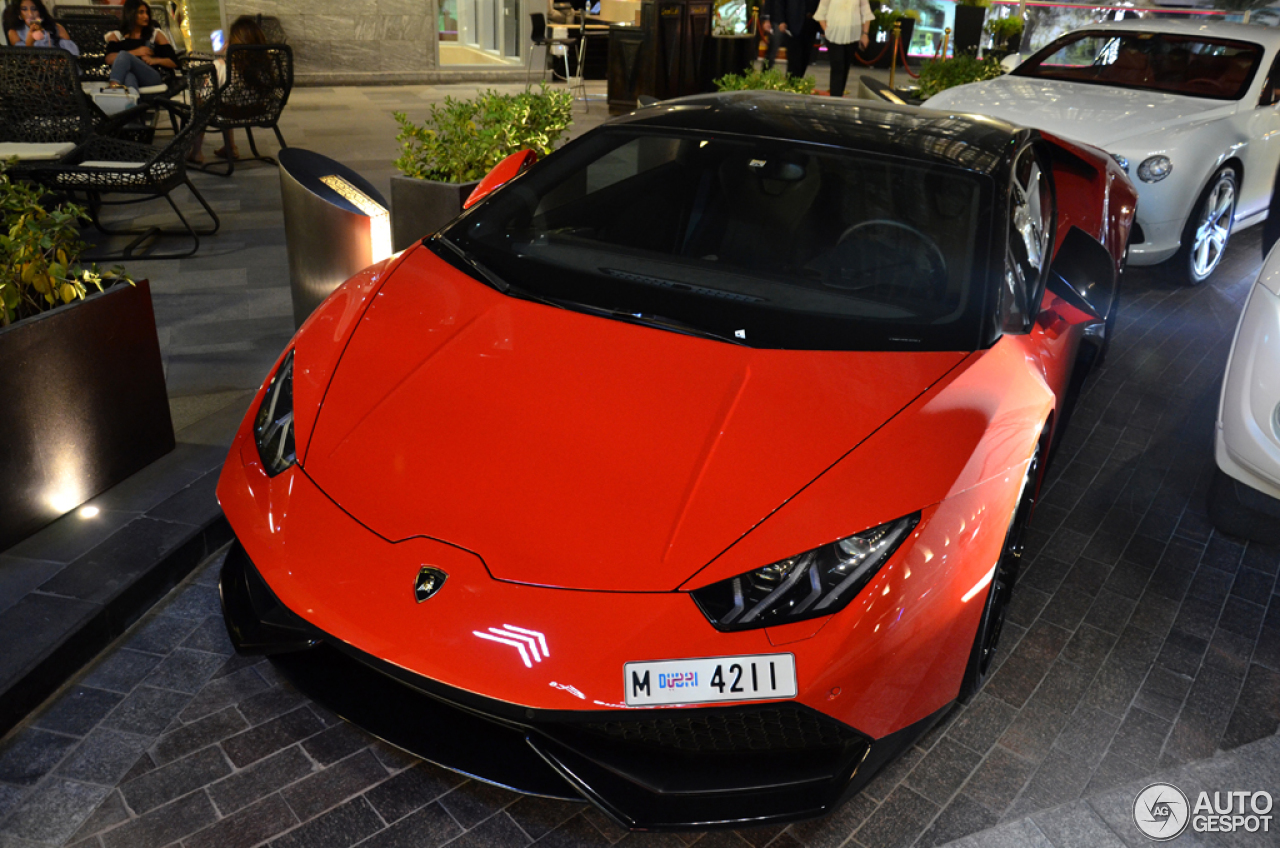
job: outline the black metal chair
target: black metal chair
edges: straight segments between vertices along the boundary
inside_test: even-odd
[[[253,128],[272,129],[281,148],[286,148],[287,144],[278,126],[279,117],[287,104],[293,83],[293,58],[291,46],[283,44],[233,44],[226,47],[226,82],[220,87],[218,107],[207,124],[207,128],[218,131],[244,129],[253,155],[242,160],[257,160],[275,164],[274,158],[263,155],[257,150]],[[233,173],[236,160],[227,155],[225,172],[217,170],[212,162],[203,166],[200,170],[226,177]]]
[[[267,43],[272,44],[283,44],[287,43],[287,37],[283,26],[278,17],[258,14],[256,20],[266,39]]]
[[[33,47],[2,47],[0,51],[0,142],[11,144],[55,145],[64,144],[79,145],[101,123],[83,94],[76,72],[75,58],[65,50]]]
[[[201,235],[215,234],[220,225],[219,218],[186,174],[186,157],[190,153],[196,132],[205,125],[217,106],[218,88],[213,64],[187,67],[187,104],[171,104],[175,110],[189,110],[189,118],[167,144],[159,148],[91,133],[83,143],[57,163],[37,163],[23,170],[23,175],[53,190],[86,193],[93,225],[108,235],[136,235],[118,254],[88,257],[93,260],[183,258],[198,251]],[[154,227],[128,230],[110,229],[102,223],[101,214],[103,206],[140,202],[162,197],[167,201],[183,225],[183,230]],[[214,223],[211,228],[195,229],[173,199],[170,192],[184,184]],[[188,235],[193,243],[188,251],[162,254],[134,254],[138,245],[164,234]],[[104,195],[134,195],[126,200],[104,200]]]
[[[546,17],[543,13],[530,13],[531,26],[530,43],[527,64],[527,86],[532,84],[533,47],[543,47],[548,52],[553,45],[565,45],[565,50],[562,56],[565,66],[565,80],[569,78],[570,73],[569,68],[568,46],[575,42],[572,38],[557,39],[548,36]],[[545,55],[542,64],[542,76],[544,79],[547,63]]]

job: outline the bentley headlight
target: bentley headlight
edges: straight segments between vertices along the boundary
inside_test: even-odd
[[[1119,154],[1110,154],[1113,159],[1120,167],[1127,176],[1130,172],[1129,160],[1125,157]]]
[[[846,606],[867,584],[918,523],[920,516],[918,512],[913,514],[729,579],[695,590],[691,594],[701,610],[719,631],[734,631],[779,625],[835,613]]]
[[[292,372],[294,353],[292,349],[284,358],[268,386],[255,420],[254,433],[258,451],[268,476],[275,476],[294,464],[296,460],[293,423]]]
[[[1137,171],[1138,177],[1146,182],[1153,183],[1165,179],[1172,172],[1172,162],[1167,156],[1157,155],[1148,158],[1139,165]]]

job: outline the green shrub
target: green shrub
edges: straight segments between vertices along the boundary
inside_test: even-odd
[[[11,180],[4,163],[0,161],[0,220],[4,220],[4,229],[0,234],[0,327],[84,297],[91,289],[99,291],[117,279],[129,281],[122,268],[114,268],[104,277],[95,264],[85,269],[77,263],[87,245],[80,239],[78,221],[89,219],[83,207],[68,203],[46,210],[42,204],[44,193],[39,187]]]
[[[989,19],[986,24],[986,29],[992,36],[997,45],[1005,45],[1011,37],[1023,33],[1024,23],[1021,17],[1015,13],[1003,18]]]
[[[813,94],[817,82],[813,77],[793,78],[776,67],[763,71],[753,68],[742,74],[727,74],[715,80],[714,83],[718,91],[763,90],[784,91],[802,94]]]
[[[411,122],[403,112],[392,113],[400,128],[397,139],[401,144],[402,154],[393,164],[405,176],[445,182],[462,183],[480,179],[504,158],[521,150],[532,149],[542,156],[549,154],[572,122],[572,96],[568,90],[550,90],[544,82],[540,91],[527,91],[516,94],[500,94],[492,90],[482,92],[473,99],[460,101],[447,96],[442,104],[433,104],[422,125]]]
[[[999,61],[994,58],[978,59],[968,54],[962,54],[952,58],[924,62],[919,75],[919,97],[925,99],[946,89],[972,82],[996,78],[1004,73]]]

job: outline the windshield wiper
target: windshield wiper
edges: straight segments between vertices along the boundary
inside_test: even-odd
[[[748,346],[744,339],[727,336],[671,318],[647,313],[633,312],[621,309],[598,307],[581,303],[564,304],[569,308],[622,321],[666,330],[682,334],[720,341],[742,346]]]
[[[494,289],[505,294],[511,290],[511,284],[504,280],[485,266],[467,251],[440,233],[433,237],[433,240],[443,245],[452,252]]]

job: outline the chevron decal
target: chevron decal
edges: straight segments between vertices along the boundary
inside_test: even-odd
[[[544,633],[527,629],[504,623],[501,627],[490,627],[487,632],[473,631],[473,635],[486,640],[495,642],[516,648],[525,666],[532,669],[534,662],[540,663],[545,658],[550,656]]]

